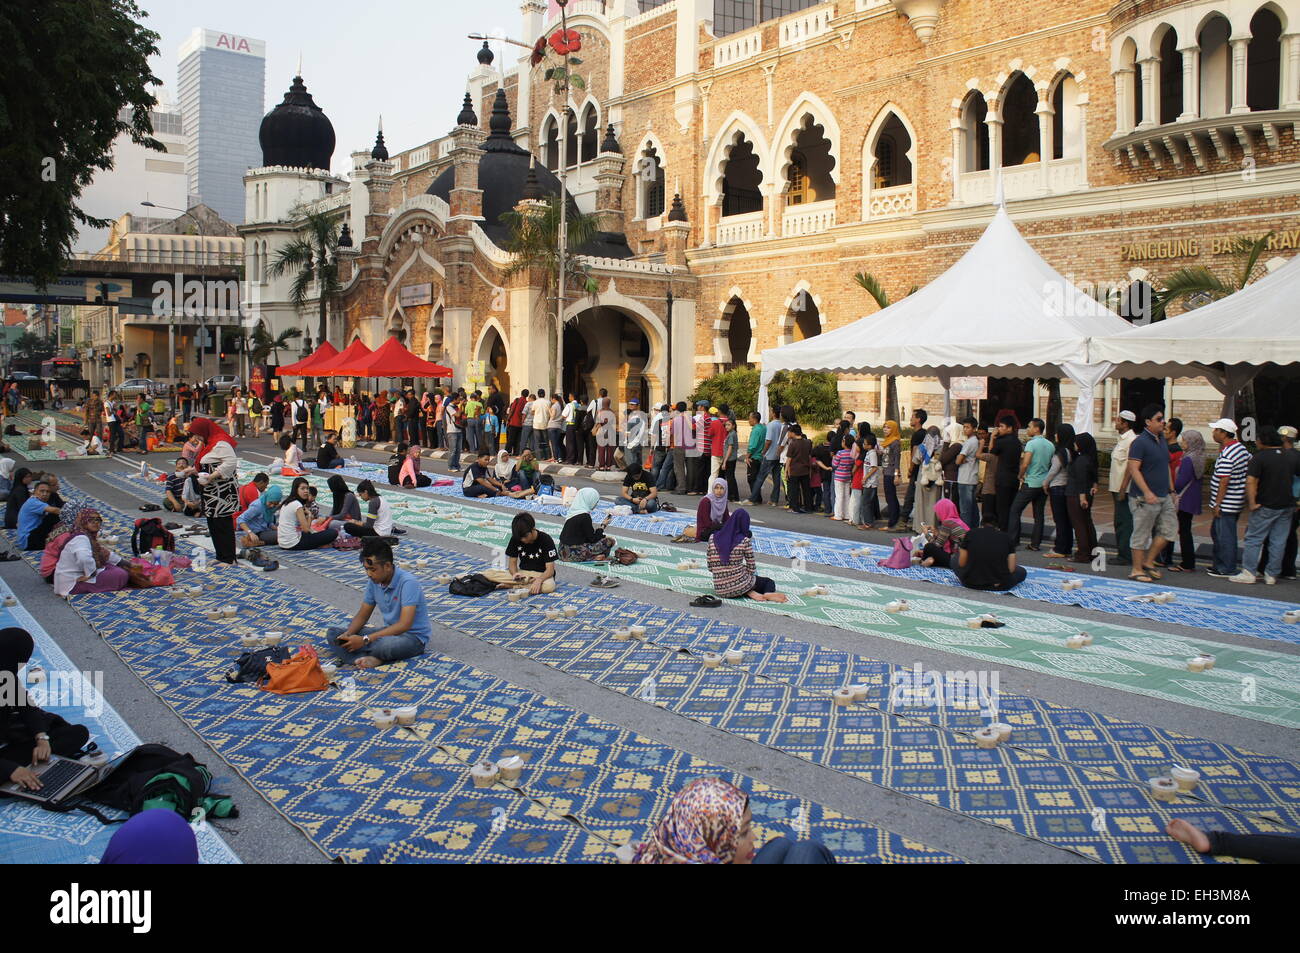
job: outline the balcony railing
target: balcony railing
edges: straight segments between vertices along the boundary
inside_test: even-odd
[[[783,211],[782,236],[787,237],[810,235],[824,232],[836,225],[836,212],[834,199],[821,202],[793,206]]]
[[[71,256],[73,260],[88,261],[124,262],[146,264],[191,265],[218,267],[238,267],[244,265],[245,257],[243,252],[229,252],[122,248],[109,252],[75,253]]]
[[[1273,153],[1282,147],[1281,131],[1290,125],[1294,137],[1300,129],[1300,109],[1283,110],[1244,112],[1139,128],[1133,132],[1113,138],[1104,144],[1105,149],[1126,158],[1130,168],[1138,168],[1146,159],[1159,169],[1167,163],[1182,169],[1189,158],[1200,171],[1205,171],[1211,158],[1224,162],[1234,162],[1232,147],[1236,147],[1244,157],[1253,157],[1261,148]]]
[[[1038,162],[1002,168],[1001,172],[1005,197],[1010,200],[1031,198],[1046,194],[1059,194],[1074,191],[1085,186],[1083,157],[1049,160],[1046,169],[1046,182],[1042,164]],[[963,204],[986,204],[993,201],[996,191],[996,178],[992,170],[959,174],[958,197]]]
[[[758,240],[764,237],[765,219],[765,211],[761,211],[723,217],[717,227],[717,245],[738,244]]]
[[[907,216],[916,212],[916,188],[914,182],[899,186],[871,190],[868,195],[867,218],[871,220]]]
[[[834,16],[834,6],[830,3],[782,20],[779,26],[779,47],[784,48],[800,48],[806,41],[831,31],[831,21]]]

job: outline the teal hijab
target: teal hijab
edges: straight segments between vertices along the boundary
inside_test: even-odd
[[[579,490],[566,515],[570,518],[577,515],[590,514],[598,505],[600,501],[599,493],[595,488],[586,487]]]

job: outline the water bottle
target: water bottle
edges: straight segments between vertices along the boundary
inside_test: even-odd
[[[155,566],[162,566],[162,548],[160,544],[152,549],[152,564]]]
[[[149,473],[148,465],[146,461],[141,461],[140,466],[139,475],[141,479],[148,479]]]
[[[206,550],[200,548],[196,548],[192,563],[192,567],[196,570],[200,572],[206,571],[207,567],[207,561]]]

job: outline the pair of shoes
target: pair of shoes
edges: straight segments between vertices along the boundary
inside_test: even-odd
[[[690,606],[700,608],[716,608],[722,605],[721,600],[714,595],[702,595],[691,601]]]
[[[1212,568],[1206,571],[1207,575],[1218,578],[1232,579],[1236,573],[1228,572],[1220,572]]]
[[[1247,569],[1243,569],[1242,571],[1235,575],[1228,577],[1231,582],[1243,584],[1255,584],[1257,579],[1254,573]],[[1266,582],[1272,582],[1271,577],[1265,576]]]

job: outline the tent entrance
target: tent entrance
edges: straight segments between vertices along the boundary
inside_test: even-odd
[[[988,378],[987,399],[978,403],[979,410],[978,419],[981,426],[991,429],[996,425],[996,418],[1002,411],[1009,410],[1016,415],[1021,427],[1026,425],[1027,421],[1036,415],[1034,409],[1034,380],[1030,378]]]

